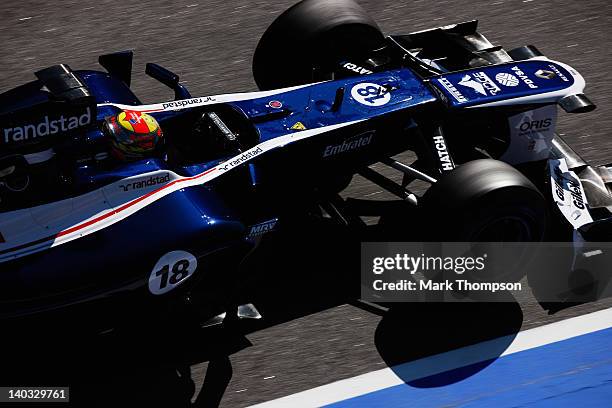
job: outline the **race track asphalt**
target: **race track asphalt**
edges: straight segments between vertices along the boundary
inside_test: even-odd
[[[307,298],[280,296],[277,301],[287,313],[276,318],[279,323],[243,336],[219,334],[212,338],[166,339],[163,350],[181,350],[180,356],[156,365],[151,353],[131,358],[144,348],[138,342],[115,345],[121,352],[81,351],[78,364],[60,367],[29,365],[19,374],[2,373],[2,386],[12,379],[22,385],[37,385],[54,378],[74,385],[74,397],[80,401],[91,400],[87,406],[122,406],[113,402],[129,400],[137,405],[161,403],[174,406],[212,406],[218,394],[224,407],[237,407],[263,401],[378,369],[397,362],[454,348],[470,342],[539,325],[612,305],[608,300],[570,308],[550,316],[530,297],[486,310],[474,309],[436,310],[419,306],[409,315],[381,317],[353,305],[317,304],[318,292]],[[257,89],[251,77],[251,57],[260,35],[277,14],[292,4],[293,0],[270,1],[218,0],[137,1],[97,0],[51,2],[6,0],[0,4],[0,92],[32,78],[32,71],[57,63],[67,63],[73,68],[95,68],[98,55],[127,48],[135,51],[133,87],[145,102],[171,99],[171,92],[143,74],[145,62],[156,62],[178,73],[195,96]],[[599,107],[590,114],[561,117],[558,130],[577,151],[594,164],[612,163],[612,52],[612,3],[606,0],[567,1],[551,0],[460,0],[359,1],[371,13],[385,33],[400,33],[479,18],[481,31],[493,42],[508,48],[533,43],[549,57],[572,65],[586,77],[588,95]],[[377,189],[359,178],[347,191],[358,196],[377,194]],[[318,265],[327,265],[335,254],[330,250]],[[210,342],[217,345],[218,352],[202,351]],[[301,50],[286,49],[288,56]],[[329,272],[343,267],[337,264]],[[326,275],[317,275],[324,283]]]

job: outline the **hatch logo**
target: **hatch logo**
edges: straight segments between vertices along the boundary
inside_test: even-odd
[[[435,146],[437,152],[439,157],[440,163],[442,170],[447,171],[451,171],[454,167],[450,158],[444,138],[441,136],[435,136],[433,139]]]
[[[368,75],[373,73],[373,71],[367,69],[357,65],[349,62],[344,64],[343,67],[344,68],[348,70],[352,71],[360,75]]]
[[[91,124],[91,110],[88,106],[85,113],[79,116],[70,116],[66,117],[62,115],[58,118],[50,120],[49,116],[45,116],[41,122],[36,124],[30,124],[8,128],[3,130],[4,142],[6,143],[26,141],[41,137],[47,136],[76,129]]]

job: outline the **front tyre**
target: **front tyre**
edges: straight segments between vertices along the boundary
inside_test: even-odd
[[[253,59],[253,73],[255,81],[261,90],[268,90],[313,82],[313,71],[317,68],[321,74],[327,71],[333,71],[333,65],[343,59],[358,58],[384,45],[384,36],[372,18],[354,0],[305,0],[296,4],[284,12],[270,25],[261,38],[255,51]]]
[[[538,189],[520,172],[504,162],[488,159],[483,159],[465,163],[443,177],[426,192],[423,199],[428,224],[433,226],[427,235],[436,240],[474,242],[539,242],[543,239],[546,229],[547,212],[545,199]]]

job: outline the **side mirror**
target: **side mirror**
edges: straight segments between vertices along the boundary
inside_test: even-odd
[[[157,80],[175,91],[175,100],[191,98],[191,95],[185,87],[179,83],[179,76],[167,69],[157,64],[153,63],[146,63],[145,73],[148,75]]]
[[[167,86],[173,89],[179,82],[179,77],[178,75],[159,65],[154,63],[147,63],[146,66],[145,73],[155,79]]]
[[[564,97],[557,102],[566,112],[571,113],[584,113],[592,111],[596,109],[596,105],[591,102],[584,94],[575,94]]]
[[[132,68],[133,52],[128,50],[129,51],[122,51],[99,56],[98,60],[101,66],[105,68],[110,74],[121,80],[129,87],[131,82],[131,74]]]

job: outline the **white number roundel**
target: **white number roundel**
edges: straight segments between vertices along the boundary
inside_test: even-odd
[[[197,267],[197,260],[195,256],[188,252],[179,250],[166,253],[158,260],[150,275],[148,286],[151,293],[155,295],[160,295],[172,290],[184,282],[187,278],[193,274]]]
[[[372,107],[382,106],[388,103],[391,98],[390,92],[384,87],[380,85],[372,83],[361,83],[354,86],[351,91],[352,98],[357,102],[364,105]]]

